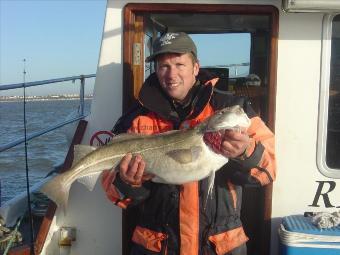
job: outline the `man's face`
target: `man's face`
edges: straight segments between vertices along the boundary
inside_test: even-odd
[[[189,54],[168,54],[163,54],[157,57],[156,72],[158,78],[161,86],[166,93],[172,98],[177,101],[182,101],[186,96],[196,81],[196,77],[199,71],[199,64],[194,62]]]

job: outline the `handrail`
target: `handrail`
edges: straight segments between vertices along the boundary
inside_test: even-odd
[[[67,81],[74,81],[79,79],[81,83],[80,86],[80,90],[79,94],[80,104],[79,111],[77,116],[73,118],[59,123],[53,126],[48,127],[39,131],[32,133],[28,135],[26,140],[28,141],[32,139],[57,129],[73,122],[77,121],[86,117],[87,115],[84,114],[85,82],[85,78],[92,78],[97,76],[94,73],[89,75],[84,75],[68,77],[55,79],[45,80],[32,82],[3,85],[0,86],[0,90],[8,90],[13,89],[43,85]],[[0,146],[0,152],[2,152],[18,145],[25,142],[25,140],[23,137],[16,140],[6,144]]]
[[[10,84],[2,85],[0,87],[0,91],[3,90],[17,89],[18,88],[29,87],[43,85],[48,84],[61,82],[68,81],[73,81],[78,79],[82,80],[83,79],[96,77],[96,75],[95,74],[91,74],[89,75],[82,75],[69,77],[53,79],[39,81],[23,83]]]
[[[32,139],[47,133],[57,129],[66,125],[84,118],[88,116],[86,115],[80,115],[76,117],[66,121],[58,123],[57,125],[51,126],[40,131],[35,132],[29,135],[28,135],[26,140],[28,141]],[[0,146],[0,152],[4,151],[13,147],[15,147],[15,146],[25,142],[25,140],[23,137],[12,142]]]

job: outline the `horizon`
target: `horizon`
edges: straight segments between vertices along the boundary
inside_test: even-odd
[[[44,97],[75,97],[79,97],[79,94],[50,94],[46,95],[31,95],[25,97],[27,98]],[[22,98],[25,96],[21,95],[0,95],[0,98]],[[93,93],[89,93],[91,94],[84,94],[84,98],[85,97],[93,96]]]
[[[106,0],[40,1],[31,0],[23,1],[8,1],[0,0],[0,85],[22,83],[24,66],[23,59],[26,59],[26,82],[59,78],[96,73],[106,8]],[[27,95],[45,95],[53,93],[79,93],[79,80],[75,85],[70,82],[44,86],[26,88]],[[23,89],[14,89],[16,90],[1,91],[0,95],[23,95]],[[89,79],[85,88],[86,93],[93,91],[94,79]]]

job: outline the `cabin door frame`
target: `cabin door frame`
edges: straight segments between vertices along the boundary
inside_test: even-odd
[[[145,58],[143,50],[144,46],[144,24],[143,13],[191,13],[208,13],[242,14],[269,15],[271,28],[269,42],[268,77],[267,97],[265,101],[266,114],[265,119],[268,126],[274,133],[275,119],[277,64],[278,30],[279,20],[279,12],[276,7],[268,5],[238,5],[216,4],[171,4],[149,3],[132,3],[125,5],[123,13],[124,17],[123,24],[123,110],[125,113],[136,99],[143,82],[144,72],[144,67],[143,62]],[[271,225],[272,185],[268,185],[260,189],[245,192],[243,202],[246,206],[244,207],[243,220],[248,226],[248,234],[251,239],[248,246],[248,253],[256,254],[269,255],[270,251]],[[124,211],[122,220],[123,246],[123,254],[129,254],[131,238],[137,216],[135,212],[132,210],[128,212]],[[134,43],[140,44],[141,56],[140,60],[143,64],[135,65],[133,59]],[[258,215],[254,217],[254,202],[261,204],[261,209],[257,208]],[[250,206],[247,205],[253,201]]]

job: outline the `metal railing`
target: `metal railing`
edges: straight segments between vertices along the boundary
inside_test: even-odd
[[[28,135],[26,140],[28,141],[32,139],[57,129],[71,123],[84,118],[88,115],[84,114],[85,87],[85,80],[88,78],[93,78],[97,76],[94,73],[89,75],[84,75],[68,77],[56,79],[45,80],[32,82],[22,83],[3,85],[0,86],[0,91],[4,90],[8,90],[20,88],[24,88],[36,86],[46,85],[48,84],[69,81],[75,82],[76,80],[80,80],[80,89],[79,94],[80,104],[78,114],[78,116],[65,121],[59,123]],[[16,140],[6,144],[0,145],[0,152],[7,150],[20,144],[25,142],[25,138],[23,137]]]

